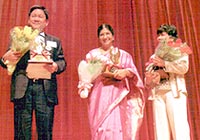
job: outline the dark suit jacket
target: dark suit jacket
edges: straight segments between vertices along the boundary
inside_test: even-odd
[[[50,51],[51,55],[51,59],[58,65],[58,69],[57,72],[53,73],[52,72],[51,79],[45,79],[43,80],[45,93],[47,97],[48,102],[52,103],[53,104],[58,104],[57,91],[57,84],[56,75],[61,73],[62,72],[66,69],[66,61],[65,61],[62,47],[61,42],[59,39],[50,35],[45,34],[45,42],[50,41],[54,42],[52,46],[50,47],[52,48]],[[30,79],[26,76],[26,70],[28,63],[29,58],[30,60],[30,51],[23,56],[17,64],[16,68],[13,74],[12,73],[11,84],[11,101],[14,101],[14,99],[20,99],[23,97],[24,97],[26,90],[28,86],[28,83]],[[5,69],[6,67],[2,61],[0,59],[0,63]]]

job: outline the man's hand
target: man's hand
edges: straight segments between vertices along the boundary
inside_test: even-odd
[[[160,74],[156,72],[152,71],[148,72],[146,72],[145,75],[145,84],[147,87],[151,87],[152,88],[159,84],[160,80]]]
[[[10,50],[6,52],[2,58],[3,58],[4,62],[9,61],[15,63],[18,61],[22,54],[20,53],[22,52]]]
[[[43,66],[45,67],[43,68],[45,68],[51,73],[53,73],[57,71],[58,69],[58,65],[54,62],[53,61],[52,65],[47,64]]]
[[[159,73],[161,79],[168,79],[169,77],[168,73],[167,73],[162,69],[156,70],[157,73]]]
[[[151,59],[155,66],[164,67],[165,65],[164,59],[163,61],[161,58],[160,58],[156,56],[152,58]]]

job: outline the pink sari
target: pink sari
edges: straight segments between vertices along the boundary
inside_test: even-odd
[[[141,79],[133,62],[131,55],[124,51],[120,50],[121,55],[120,56],[120,67],[124,68],[128,68],[134,75],[132,78],[128,79],[127,78],[121,81],[114,81],[113,84],[105,85],[101,82],[101,77],[97,78],[93,84],[94,85],[91,92],[89,96],[89,105],[88,109],[90,127],[92,136],[92,140],[136,140],[138,136],[138,131],[142,121],[143,115],[144,101],[143,88],[143,84]],[[100,50],[99,49],[94,49],[88,53],[94,53]],[[109,58],[109,53],[105,55]]]

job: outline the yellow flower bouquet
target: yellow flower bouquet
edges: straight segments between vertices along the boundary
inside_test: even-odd
[[[10,49],[14,51],[17,51],[21,53],[21,57],[30,49],[30,44],[31,46],[34,42],[35,37],[38,36],[39,32],[39,30],[35,29],[34,31],[31,27],[27,26],[21,27],[22,26],[17,26],[12,29],[11,29],[10,33],[11,41],[11,47]],[[20,59],[19,57],[19,60],[18,60],[15,62],[6,61],[5,64],[7,65],[8,75],[12,75],[16,67],[16,65]]]

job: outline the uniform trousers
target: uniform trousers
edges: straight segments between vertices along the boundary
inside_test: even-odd
[[[33,111],[35,111],[36,120],[37,138],[39,140],[51,140],[52,138],[52,133],[54,114],[54,105],[50,104],[48,104],[44,89],[43,80],[38,80],[34,81],[30,80],[25,95],[22,99],[18,99],[14,101],[14,116],[15,136],[15,140],[31,140],[32,125],[32,121]]]
[[[190,140],[190,132],[187,115],[187,96],[181,92],[179,97],[174,97],[172,92],[170,91],[169,91],[165,93],[161,93],[157,92],[154,100],[153,101],[154,124],[155,132],[155,140]]]

